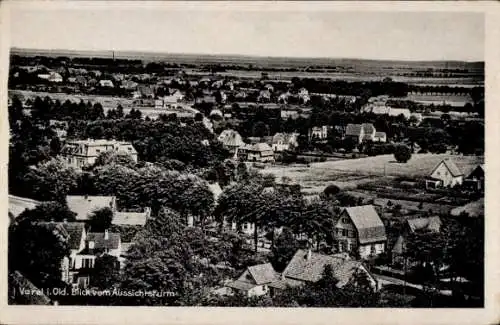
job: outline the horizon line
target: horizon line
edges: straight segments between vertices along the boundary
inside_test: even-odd
[[[51,51],[57,54],[63,52],[92,52],[90,53],[107,52],[114,53],[125,52],[136,53],[140,55],[142,53],[146,54],[169,55],[176,56],[174,55],[199,56],[218,56],[250,58],[273,59],[292,59],[331,60],[346,60],[369,61],[385,61],[408,62],[424,62],[428,63],[433,62],[448,62],[473,63],[485,63],[485,60],[446,59],[399,59],[377,58],[345,57],[295,56],[284,56],[262,55],[246,54],[224,53],[191,53],[187,52],[183,53],[175,52],[164,52],[145,50],[118,50],[108,49],[110,50],[102,49],[85,49],[77,50],[56,48],[58,49],[36,48],[22,47],[10,46],[10,53],[13,50],[24,51]]]

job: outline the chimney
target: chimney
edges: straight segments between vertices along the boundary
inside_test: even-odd
[[[107,228],[104,232],[104,239],[107,240],[109,239],[109,233]]]

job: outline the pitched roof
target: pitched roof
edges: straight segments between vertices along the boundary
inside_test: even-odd
[[[224,144],[225,145],[231,147],[239,147],[244,145],[245,144],[242,139],[241,135],[236,131],[231,129],[226,129],[228,130],[225,130],[219,135],[218,140]]]
[[[354,224],[357,230],[358,234],[358,239],[361,244],[367,243],[387,240],[386,234],[385,227],[383,223],[375,209],[372,205],[365,205],[363,206],[348,207],[344,208],[344,209]]]
[[[259,142],[261,143],[257,143],[251,146],[248,150],[253,151],[259,152],[268,151],[272,151],[272,148],[266,143]]]
[[[431,231],[438,232],[440,231],[440,227],[442,223],[439,217],[440,216],[434,216],[432,217],[425,217],[419,218],[409,219],[406,221],[411,232],[416,232],[414,231],[426,229]]]
[[[373,134],[375,131],[375,126],[374,128],[373,124],[369,123],[363,123],[362,126],[363,129],[365,134]]]
[[[115,197],[113,196],[72,196],[68,195],[66,198],[67,204],[69,209],[77,214],[76,219],[80,221],[88,220],[90,214],[94,211],[103,208],[107,207],[109,208],[114,207]]]
[[[101,251],[107,249],[117,249],[120,244],[120,233],[114,233],[108,232],[108,237],[109,238],[105,239],[105,233],[88,233],[86,242],[94,242],[94,247],[90,248],[87,244],[87,247],[78,254],[93,254],[97,251]]]
[[[8,211],[15,217],[19,216],[19,215],[27,209],[33,209],[37,206],[41,204],[42,202],[34,200],[28,198],[20,197],[12,195],[9,195],[9,206]]]
[[[462,176],[463,174],[457,166],[451,159],[448,158],[444,159],[435,167],[431,173],[431,176],[437,168],[443,163],[449,171],[450,173],[453,177]]]
[[[256,286],[256,284],[251,284],[253,283],[237,280],[236,280],[226,284],[226,286],[234,289],[241,290],[249,290]]]
[[[315,282],[321,279],[325,266],[330,264],[335,277],[339,282],[336,286],[341,287],[348,283],[354,272],[363,264],[359,261],[351,260],[342,256],[330,255],[325,255],[313,252],[310,253],[310,257],[308,259],[308,251],[306,250],[299,249],[295,254],[283,272],[283,275],[287,278],[310,282]]]
[[[248,267],[248,270],[254,279],[257,285],[259,285],[275,281],[278,281],[280,278],[279,274],[276,272],[270,263],[265,263],[267,264],[261,264]]]
[[[115,212],[112,222],[112,224],[119,225],[136,225],[143,226],[147,223],[146,222],[150,215],[150,209],[146,208],[144,212]]]
[[[346,128],[346,135],[349,136],[360,136],[361,134],[362,129],[362,125],[358,124],[348,124]]]

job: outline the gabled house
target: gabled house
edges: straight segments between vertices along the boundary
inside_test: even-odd
[[[63,78],[60,73],[55,72],[51,72],[48,78],[49,83],[50,82],[59,83],[63,82]]]
[[[271,99],[271,92],[268,90],[262,90],[261,92],[260,90],[257,100],[259,102],[269,102]]]
[[[484,190],[485,174],[484,164],[480,164],[466,177],[463,183],[465,187],[471,190],[478,191]]]
[[[463,173],[456,165],[452,160],[447,158],[442,160],[432,171],[425,181],[426,183],[426,188],[437,187],[441,186],[444,187],[453,187],[462,184],[464,176]]]
[[[120,260],[122,252],[121,243],[121,238],[119,233],[112,233],[106,230],[102,233],[88,233],[85,242],[85,247],[76,255],[75,264],[75,270],[77,270],[74,276],[73,285],[82,288],[88,287],[91,283],[91,272],[95,265],[96,258],[106,254],[113,256]]]
[[[318,139],[322,140],[326,139],[331,128],[330,126],[324,125],[320,127],[318,127],[316,126],[311,128],[310,133],[309,135],[310,139]]]
[[[326,255],[314,252],[310,250],[299,249],[295,254],[281,274],[276,272],[269,263],[250,267],[235,281],[229,283],[226,285],[234,291],[244,292],[249,296],[260,296],[268,294],[273,297],[279,291],[284,290],[288,287],[298,287],[308,283],[314,283],[318,281],[322,278],[325,267],[329,265],[338,281],[336,285],[339,289],[351,282],[354,276],[358,274],[364,274],[375,291],[379,289],[378,282],[361,261],[351,260],[347,254]]]
[[[274,151],[277,152],[289,151],[298,146],[298,134],[296,133],[276,133],[272,138],[271,144]]]
[[[228,283],[226,286],[232,289],[232,292],[242,292],[246,297],[261,296],[269,293],[269,284],[280,280],[280,274],[276,272],[270,263],[261,264],[248,267],[240,277],[236,280]]]
[[[345,134],[344,138],[348,139],[352,139],[358,144],[362,142],[364,138],[364,129],[361,124],[348,124],[346,128]]]
[[[383,143],[387,142],[387,137],[385,132],[375,132],[375,134],[373,140],[374,142],[378,142]]]
[[[364,123],[362,124],[363,132],[363,136],[362,141],[374,141],[376,132],[376,130],[372,123]]]
[[[272,148],[266,143],[258,143],[253,145],[247,145],[241,148],[237,151],[243,151],[246,156],[246,161],[259,162],[274,162],[274,153]]]
[[[345,252],[357,254],[363,259],[378,255],[382,253],[386,250],[386,243],[387,239],[385,227],[373,205],[365,205],[363,206],[348,207],[344,208],[335,222],[334,231],[334,238],[339,252]]]
[[[237,149],[245,145],[240,134],[236,131],[231,129],[227,129],[222,131],[222,132],[218,137],[218,141],[220,141],[226,149],[230,151],[233,155],[237,155]]]
[[[410,219],[406,220],[404,224],[400,234],[392,248],[391,252],[392,258],[393,263],[397,263],[401,262],[407,249],[408,236],[420,232],[426,232],[439,233],[441,229],[442,221],[437,215],[432,217],[426,217]]]
[[[99,86],[105,88],[113,88],[114,86],[113,82],[110,80],[99,80]]]

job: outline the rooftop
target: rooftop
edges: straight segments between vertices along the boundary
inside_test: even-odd
[[[68,195],[66,198],[67,204],[69,209],[77,214],[76,216],[76,220],[81,221],[88,220],[90,214],[94,211],[106,207],[114,209],[115,205],[116,198],[113,196],[74,196]]]
[[[354,224],[358,232],[359,240],[361,244],[379,241],[384,241],[387,239],[384,225],[373,205],[365,205],[363,206],[347,207],[343,209],[345,210]]]

